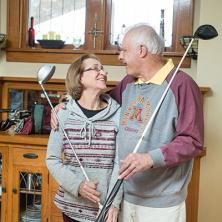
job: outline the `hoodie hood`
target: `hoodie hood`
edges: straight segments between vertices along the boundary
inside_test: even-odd
[[[112,116],[115,116],[116,112],[120,109],[120,105],[107,94],[102,94],[100,98],[105,101],[106,101],[107,105],[108,106],[95,115],[89,118],[87,118],[75,100],[71,99],[67,102],[66,108],[70,113],[71,116],[75,116],[75,119],[79,120],[83,122],[82,128],[80,132],[81,136],[87,140],[88,140],[88,145],[90,146],[92,138],[95,135],[96,131],[95,124],[93,124],[97,121],[104,121],[110,119],[112,119]]]
[[[76,102],[75,100],[71,99],[68,102],[66,106],[66,107],[70,112],[72,115],[76,115],[80,120],[84,119],[88,121],[88,120],[92,122],[95,121],[100,120],[105,120],[111,117],[120,107],[120,105],[113,99],[107,94],[103,94],[99,97],[107,103],[107,107],[102,110],[102,111],[98,113],[94,116],[90,118],[87,118],[84,114],[79,106]]]

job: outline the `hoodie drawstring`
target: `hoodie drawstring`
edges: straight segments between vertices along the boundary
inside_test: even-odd
[[[81,130],[80,131],[80,136],[85,139],[85,142],[87,142],[87,128],[88,130],[88,146],[92,145],[91,144],[91,142],[94,135],[95,137],[96,131],[96,130],[93,122],[89,121],[87,121],[85,120],[84,124]]]

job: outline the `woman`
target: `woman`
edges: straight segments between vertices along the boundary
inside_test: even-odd
[[[67,104],[65,109],[60,110],[58,114],[61,120],[71,142],[90,180],[87,182],[84,176],[67,141],[60,128],[56,131],[52,130],[49,138],[46,161],[48,169],[60,186],[55,197],[55,203],[63,213],[64,222],[71,221],[91,222],[95,220],[98,213],[98,202],[104,203],[108,192],[113,187],[118,175],[118,168],[115,163],[114,159],[116,150],[116,136],[120,111],[120,107],[118,103],[109,96],[102,93],[106,87],[107,75],[98,59],[95,55],[88,54],[81,57],[73,63],[69,68],[66,79],[66,86],[68,93],[71,97]],[[121,200],[121,192],[120,192],[108,214],[107,221],[117,221],[118,207]],[[60,157],[63,152],[64,158]]]

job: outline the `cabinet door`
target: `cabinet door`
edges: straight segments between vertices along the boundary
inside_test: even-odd
[[[54,203],[54,199],[55,193],[56,193],[58,189],[58,185],[55,180],[50,174],[49,177],[49,222],[63,222],[62,212],[58,209]]]
[[[7,172],[8,166],[7,168],[8,160],[8,149],[9,148],[0,146],[0,221],[2,222],[7,221],[7,207],[8,197],[7,190],[8,192],[7,181]]]
[[[4,89],[3,94],[4,99],[2,102],[2,107],[8,109],[8,108],[12,110],[8,113],[3,113],[2,116],[3,119],[7,119],[8,116],[14,119],[19,119],[20,115],[19,114],[22,110],[26,110],[30,111],[33,115],[33,133],[42,134],[49,134],[50,130],[50,122],[51,108],[48,103],[43,93],[38,85],[34,84],[25,85],[21,83],[19,83],[12,85],[8,85],[8,88]],[[63,100],[65,96],[65,92],[60,88],[65,88],[63,87],[47,85],[45,87],[48,95],[53,105],[56,105]]]
[[[45,167],[23,166],[19,166],[17,165],[13,167],[13,173],[12,200],[13,204],[12,209],[12,214],[13,222],[21,221],[25,221],[46,222],[48,219],[47,211],[48,189],[48,172]]]

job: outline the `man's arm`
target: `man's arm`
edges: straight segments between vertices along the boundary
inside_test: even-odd
[[[175,96],[179,114],[176,126],[176,137],[172,141],[172,142],[161,147],[161,151],[163,154],[166,166],[173,166],[185,161],[189,160],[198,155],[202,152],[203,148],[204,136],[204,124],[203,111],[202,96],[198,86],[189,76],[183,75],[181,79],[181,84],[179,84],[179,87],[175,84],[172,85],[172,89]]]
[[[130,76],[125,76],[123,80],[121,80],[117,86],[112,89],[109,93],[111,97],[117,101],[121,106],[122,103],[122,93],[126,87],[128,83],[134,81],[134,78]],[[50,123],[51,127],[53,130],[57,130],[59,124],[57,119],[53,112],[51,114],[51,118]],[[65,109],[65,104],[63,103],[61,103],[57,105],[56,104],[55,109],[54,107],[56,114],[59,110],[64,109]]]
[[[57,119],[56,116],[52,110],[51,112],[51,116],[50,123],[51,127],[53,130],[57,130],[58,128],[58,126],[59,124]],[[57,113],[59,110],[64,109],[65,109],[65,103],[61,103],[57,105],[54,107],[55,112]]]
[[[123,161],[120,170],[121,178],[127,179],[133,175],[138,172],[142,172],[151,168],[164,167],[169,167],[174,166],[191,159],[201,153],[203,148],[204,127],[202,99],[201,94],[199,88],[196,84],[191,78],[186,75],[182,75],[179,83],[172,84],[172,90],[175,96],[176,101],[178,109],[178,117],[176,127],[176,136],[171,142],[148,153],[132,153],[127,156]]]
[[[110,96],[114,99],[121,105],[122,103],[122,94],[126,87],[128,83],[130,83],[134,81],[134,78],[132,76],[126,75],[119,83],[116,87],[115,87],[109,92]]]

